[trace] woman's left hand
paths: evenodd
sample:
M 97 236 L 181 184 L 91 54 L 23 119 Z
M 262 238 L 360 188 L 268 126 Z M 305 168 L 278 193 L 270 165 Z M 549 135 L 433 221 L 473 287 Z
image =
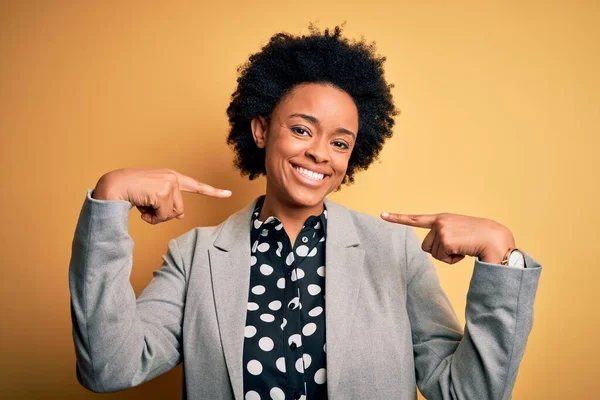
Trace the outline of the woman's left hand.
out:
M 515 241 L 511 231 L 503 225 L 490 219 L 447 213 L 414 215 L 391 213 L 382 213 L 381 217 L 387 221 L 422 228 L 430 229 L 422 244 L 422 250 L 429 253 L 435 258 L 449 264 L 453 264 L 461 260 L 467 255 L 480 258 L 483 262 L 499 264 L 507 251 L 510 247 L 515 248 Z

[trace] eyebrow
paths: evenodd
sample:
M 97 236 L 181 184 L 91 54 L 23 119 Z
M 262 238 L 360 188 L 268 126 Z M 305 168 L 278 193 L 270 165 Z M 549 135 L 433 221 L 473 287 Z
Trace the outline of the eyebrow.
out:
M 300 113 L 294 113 L 289 116 L 290 118 L 295 117 L 299 117 L 308 121 L 314 124 L 319 124 L 320 121 L 315 117 L 314 116 Z M 336 132 L 346 134 L 351 136 L 355 139 L 356 135 L 351 131 L 345 128 L 341 127 L 340 127 L 336 129 Z

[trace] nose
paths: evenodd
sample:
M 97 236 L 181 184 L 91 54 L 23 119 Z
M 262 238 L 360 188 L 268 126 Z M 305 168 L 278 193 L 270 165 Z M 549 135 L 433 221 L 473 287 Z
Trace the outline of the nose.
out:
M 330 157 L 329 152 L 328 144 L 326 138 L 315 138 L 315 140 L 312 140 L 307 148 L 305 153 L 307 157 L 311 158 L 315 163 L 321 163 L 328 162 Z

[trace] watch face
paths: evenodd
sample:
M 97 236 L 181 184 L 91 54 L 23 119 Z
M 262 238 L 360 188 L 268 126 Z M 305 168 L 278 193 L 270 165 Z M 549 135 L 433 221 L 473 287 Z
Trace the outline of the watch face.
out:
M 519 267 L 524 268 L 525 266 L 525 260 L 523 255 L 520 251 L 515 249 L 516 250 L 513 250 L 509 256 L 508 261 L 508 265 L 511 266 Z

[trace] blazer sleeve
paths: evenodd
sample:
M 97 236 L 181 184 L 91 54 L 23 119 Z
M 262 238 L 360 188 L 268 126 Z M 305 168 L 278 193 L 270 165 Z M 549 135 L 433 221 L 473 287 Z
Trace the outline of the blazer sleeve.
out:
M 133 241 L 128 233 L 128 217 L 132 204 L 125 201 L 106 201 L 93 199 L 89 190 L 80 214 L 73 241 L 69 272 L 73 337 L 76 355 L 76 371 L 79 382 L 85 387 L 95 392 L 110 392 L 134 386 L 159 375 L 176 366 L 181 360 L 181 332 L 186 282 L 185 270 L 176 240 L 171 240 L 161 268 L 155 271 L 153 279 L 137 300 L 129 280 L 132 264 Z
M 533 322 L 533 305 L 542 266 L 525 252 L 527 268 L 508 267 L 482 262 L 476 259 L 473 273 L 467 295 L 466 324 L 463 330 L 449 301 L 440 286 L 439 279 L 431 258 L 422 250 L 420 241 L 413 228 L 407 227 L 405 236 L 407 276 L 407 308 L 411 324 L 417 385 L 427 400 L 510 399 L 519 367 Z

